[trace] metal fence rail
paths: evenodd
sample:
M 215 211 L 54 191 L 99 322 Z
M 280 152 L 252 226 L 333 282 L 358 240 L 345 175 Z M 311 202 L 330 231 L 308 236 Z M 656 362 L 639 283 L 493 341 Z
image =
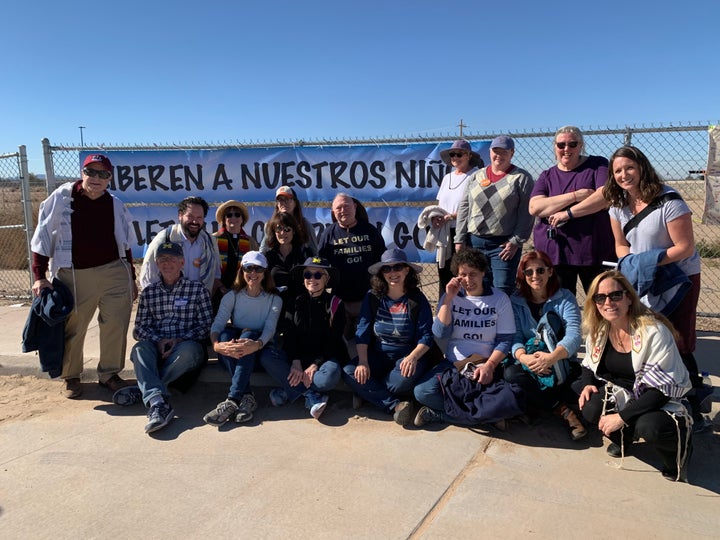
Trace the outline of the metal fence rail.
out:
M 708 124 L 645 126 L 629 126 L 612 129 L 582 128 L 587 154 L 609 157 L 619 146 L 630 143 L 642 149 L 664 179 L 681 192 L 692 209 L 696 243 L 703 259 L 702 289 L 699 310 L 704 315 L 720 317 L 720 227 L 701 224 L 705 198 L 705 185 L 703 173 L 706 166 L 708 149 Z M 164 144 L 101 146 L 51 145 L 47 138 L 43 141 L 46 175 L 46 186 L 48 191 L 70 178 L 78 178 L 78 152 L 83 151 L 103 151 L 214 150 L 234 148 L 264 148 L 311 145 L 338 146 L 426 143 L 453 141 L 459 137 L 455 134 L 437 136 L 433 135 L 364 139 L 339 139 L 276 141 L 251 141 L 216 144 Z M 507 133 L 515 139 L 516 149 L 513 162 L 531 172 L 535 178 L 544 170 L 555 164 L 553 148 L 554 131 L 525 131 Z M 465 133 L 462 137 L 472 141 L 489 141 L 502 133 Z M 435 296 L 436 284 L 427 283 L 425 289 L 429 297 Z

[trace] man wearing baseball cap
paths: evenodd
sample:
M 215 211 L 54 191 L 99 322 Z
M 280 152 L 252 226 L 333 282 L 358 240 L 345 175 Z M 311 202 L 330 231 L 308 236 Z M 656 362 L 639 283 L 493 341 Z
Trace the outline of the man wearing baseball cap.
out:
M 109 159 L 104 154 L 89 154 L 83 161 L 80 180 L 60 185 L 40 206 L 38 224 L 31 241 L 33 257 L 32 269 L 35 280 L 32 289 L 34 295 L 39 297 L 44 289 L 53 288 L 46 276 L 48 270 L 72 291 L 76 305 L 66 322 L 62 372 L 61 376 L 65 381 L 65 397 L 72 399 L 79 398 L 82 393 L 83 349 L 86 332 L 95 312 L 99 308 L 100 357 L 97 369 L 99 384 L 114 392 L 129 384 L 117 375 L 124 368 L 128 327 L 132 303 L 137 294 L 131 250 L 130 229 L 131 218 L 124 204 L 107 190 L 112 178 L 113 168 Z

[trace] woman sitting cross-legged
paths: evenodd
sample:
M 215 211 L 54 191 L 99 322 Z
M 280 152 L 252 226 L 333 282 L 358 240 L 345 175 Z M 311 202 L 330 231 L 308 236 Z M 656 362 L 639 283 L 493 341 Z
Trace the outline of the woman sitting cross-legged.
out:
M 577 402 L 577 396 L 571 388 L 571 382 L 579 376 L 580 367 L 576 356 L 582 342 L 580 310 L 574 295 L 567 290 L 560 287 L 560 282 L 548 255 L 543 252 L 531 251 L 521 257 L 516 278 L 517 292 L 511 298 L 516 327 L 511 362 L 505 366 L 504 376 L 507 381 L 518 384 L 525 392 L 528 412 L 551 411 L 567 422 L 572 440 L 579 440 L 587 435 L 587 431 L 570 406 Z
M 520 390 L 503 380 L 500 364 L 510 351 L 515 330 L 515 324 L 510 300 L 502 290 L 492 287 L 484 288 L 483 279 L 488 269 L 488 259 L 479 249 L 463 248 L 452 257 L 451 268 L 455 276 L 448 283 L 433 323 L 433 333 L 438 340 L 447 340 L 446 359 L 438 364 L 414 391 L 417 401 L 422 405 L 413 422 L 418 427 L 430 422 L 441 421 L 467 425 L 495 423 L 501 428 L 504 419 L 522 414 Z
M 644 306 L 627 279 L 619 271 L 611 270 L 598 275 L 590 285 L 583 313 L 583 326 L 586 333 L 586 355 L 582 361 L 583 375 L 575 388 L 580 390 L 579 405 L 586 420 L 597 424 L 601 432 L 612 441 L 607 450 L 612 457 L 621 457 L 629 453 L 634 439 L 642 438 L 647 443 L 655 447 L 662 459 L 664 477 L 674 481 L 687 479 L 687 466 L 691 452 L 692 419 L 681 399 L 691 388 L 689 374 L 678 351 L 672 326 L 667 319 Z
M 370 266 L 371 288 L 363 300 L 356 336 L 358 356 L 355 363 L 344 367 L 344 379 L 354 393 L 353 406 L 358 409 L 363 399 L 392 415 L 397 424 L 406 425 L 412 420 L 413 409 L 410 400 L 416 380 L 424 373 L 426 364 L 425 354 L 433 344 L 432 327 L 432 311 L 427 299 L 419 289 L 418 273 L 423 269 L 418 265 L 408 262 L 406 254 L 401 250 L 396 248 L 384 251 L 380 262 Z
M 325 290 L 332 285 L 331 277 L 336 280 L 336 272 L 325 258 L 310 257 L 301 265 L 296 266 L 292 273 L 295 279 L 303 282 L 306 291 L 295 298 L 293 309 L 288 311 L 293 315 L 286 326 L 284 345 L 287 357 L 269 356 L 263 357 L 261 361 L 264 368 L 282 387 L 271 390 L 270 399 L 273 406 L 279 406 L 303 396 L 312 417 L 318 419 L 325 409 L 328 399 L 327 393 L 337 385 L 341 377 L 341 367 L 350 361 L 343 335 L 346 320 L 344 307 L 340 299 Z
M 232 379 L 227 399 L 219 403 L 216 408 L 205 415 L 202 420 L 211 425 L 220 426 L 231 420 L 240 423 L 249 421 L 258 407 L 250 386 L 250 379 L 257 358 L 272 355 L 283 355 L 284 353 L 275 348 L 273 340 L 282 305 L 281 297 L 276 294 L 272 279 L 267 270 L 267 261 L 264 255 L 257 251 L 249 251 L 243 255 L 232 290 L 223 296 L 216 316 L 211 327 L 211 341 L 220 361 L 229 371 Z M 229 319 L 232 326 L 226 326 Z

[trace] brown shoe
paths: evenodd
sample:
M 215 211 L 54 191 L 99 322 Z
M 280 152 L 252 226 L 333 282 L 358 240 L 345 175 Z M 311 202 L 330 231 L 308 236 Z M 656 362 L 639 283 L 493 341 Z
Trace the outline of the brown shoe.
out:
M 587 435 L 587 431 L 573 410 L 564 404 L 562 404 L 555 408 L 554 413 L 563 418 L 569 427 L 572 440 L 577 440 L 581 439 Z
M 83 391 L 81 383 L 79 378 L 69 378 L 65 380 L 65 387 L 64 394 L 66 398 L 71 399 L 78 399 L 82 395 Z
M 128 386 L 138 384 L 134 381 L 127 381 L 123 379 L 117 374 L 113 374 L 108 380 L 104 381 L 99 381 L 99 385 L 112 391 L 112 392 L 116 392 L 120 389 Z

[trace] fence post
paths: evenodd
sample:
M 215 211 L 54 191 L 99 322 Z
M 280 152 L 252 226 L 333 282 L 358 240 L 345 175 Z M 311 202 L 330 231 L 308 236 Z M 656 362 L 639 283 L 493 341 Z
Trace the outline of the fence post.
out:
M 19 147 L 20 171 L 20 180 L 23 205 L 24 223 L 26 239 L 26 248 L 28 264 L 28 272 L 30 284 L 30 289 L 32 289 L 33 282 L 32 265 L 32 258 L 31 245 L 30 241 L 34 231 L 32 215 L 32 203 L 29 186 L 29 178 L 27 154 L 25 144 Z
M 632 144 L 632 130 L 630 127 L 626 126 L 626 130 L 624 136 L 624 143 L 622 143 L 626 146 L 628 146 Z
M 49 139 L 43 137 L 42 142 L 43 154 L 45 167 L 46 181 L 46 196 L 50 195 L 54 189 L 56 183 L 52 158 L 52 152 Z

